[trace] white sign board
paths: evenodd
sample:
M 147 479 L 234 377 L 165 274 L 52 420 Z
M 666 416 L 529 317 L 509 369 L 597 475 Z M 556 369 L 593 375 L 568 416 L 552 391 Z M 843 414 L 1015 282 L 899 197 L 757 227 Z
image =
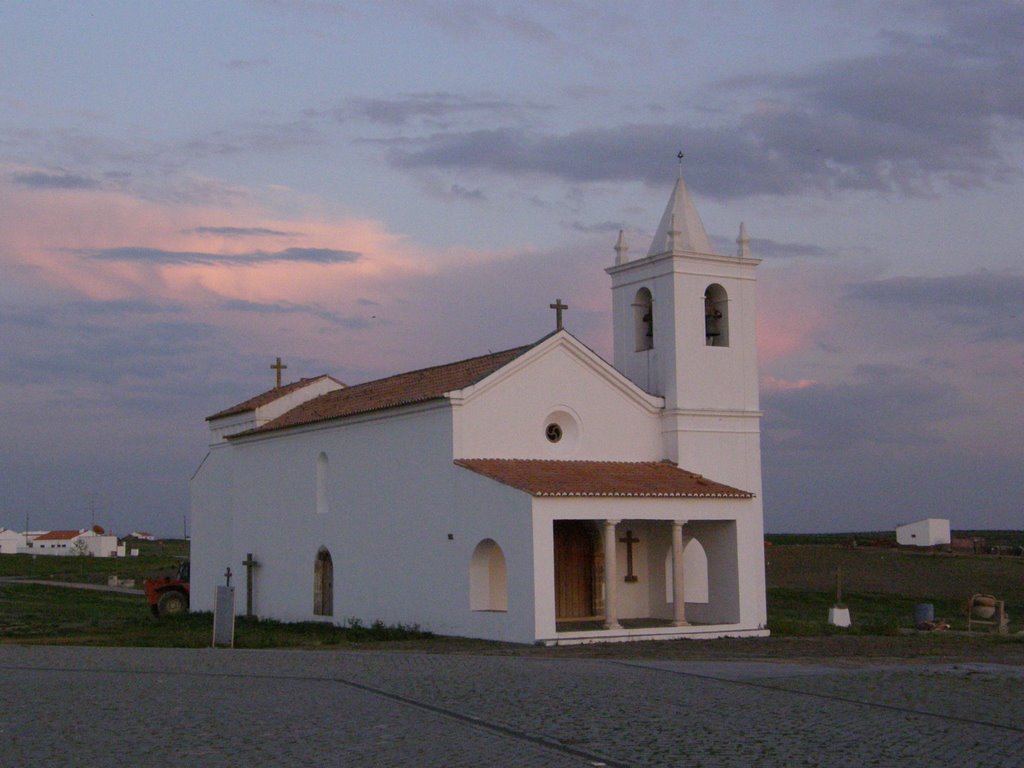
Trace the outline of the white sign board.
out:
M 234 631 L 234 587 L 222 586 L 216 586 L 214 618 L 213 639 L 213 647 L 233 647 Z

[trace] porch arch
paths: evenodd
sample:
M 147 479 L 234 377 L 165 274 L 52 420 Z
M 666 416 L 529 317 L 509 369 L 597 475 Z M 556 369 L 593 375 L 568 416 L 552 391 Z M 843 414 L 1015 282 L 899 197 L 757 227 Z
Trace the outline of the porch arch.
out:
M 708 561 L 706 552 L 700 541 L 691 537 L 684 547 L 683 554 L 685 597 L 686 603 L 708 603 Z M 672 547 L 668 546 L 664 560 L 665 586 L 665 594 L 666 602 L 670 604 L 674 603 Z

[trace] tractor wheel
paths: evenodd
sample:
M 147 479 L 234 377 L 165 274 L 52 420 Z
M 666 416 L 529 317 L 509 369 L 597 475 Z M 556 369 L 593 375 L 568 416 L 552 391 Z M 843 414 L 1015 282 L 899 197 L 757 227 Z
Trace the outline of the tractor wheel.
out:
M 188 602 L 187 598 L 183 593 L 176 591 L 170 591 L 165 593 L 159 598 L 158 605 L 159 616 L 166 617 L 180 616 L 187 612 L 188 608 Z

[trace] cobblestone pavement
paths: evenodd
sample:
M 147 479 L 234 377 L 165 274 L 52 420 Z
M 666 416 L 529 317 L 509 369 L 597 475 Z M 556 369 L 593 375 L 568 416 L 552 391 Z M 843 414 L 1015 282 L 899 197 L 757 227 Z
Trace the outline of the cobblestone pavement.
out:
M 642 661 L 361 651 L 337 652 L 61 648 L 0 646 L 0 765 L 10 768 L 25 766 L 409 766 L 933 766 L 940 763 L 980 766 L 1024 766 L 1024 668 L 987 664 L 931 664 L 864 666 L 755 662 Z

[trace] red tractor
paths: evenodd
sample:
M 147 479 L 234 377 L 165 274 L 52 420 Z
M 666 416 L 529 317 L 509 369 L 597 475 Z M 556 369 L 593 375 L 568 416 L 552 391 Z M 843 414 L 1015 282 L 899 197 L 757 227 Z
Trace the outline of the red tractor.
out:
M 148 601 L 155 616 L 163 617 L 183 615 L 188 612 L 190 588 L 189 580 L 190 576 L 190 564 L 189 560 L 183 560 L 174 577 L 164 576 L 145 580 L 144 588 Z

